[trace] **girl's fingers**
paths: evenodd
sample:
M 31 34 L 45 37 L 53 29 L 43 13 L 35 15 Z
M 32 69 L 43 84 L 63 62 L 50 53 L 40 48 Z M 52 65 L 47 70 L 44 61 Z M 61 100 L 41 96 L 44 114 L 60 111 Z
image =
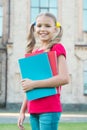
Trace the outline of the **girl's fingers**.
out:
M 25 80 L 27 79 L 23 79 L 23 80 L 20 81 L 22 82 L 27 81 Z
M 18 126 L 20 130 L 24 130 L 23 124 L 20 122 L 18 122 Z

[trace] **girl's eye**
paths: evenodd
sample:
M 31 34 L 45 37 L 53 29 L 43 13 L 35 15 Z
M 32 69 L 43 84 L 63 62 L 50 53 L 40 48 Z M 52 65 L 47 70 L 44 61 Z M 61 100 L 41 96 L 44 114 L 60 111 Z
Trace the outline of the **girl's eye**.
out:
M 37 27 L 41 27 L 43 25 L 38 24 Z
M 49 25 L 44 25 L 47 27 L 52 27 Z
M 48 28 L 51 27 L 49 24 L 41 25 L 43 24 L 37 24 L 37 28 L 38 26 L 39 28 L 43 26 Z
M 43 26 L 47 27 L 51 27 L 51 25 L 50 24 L 46 24 Z

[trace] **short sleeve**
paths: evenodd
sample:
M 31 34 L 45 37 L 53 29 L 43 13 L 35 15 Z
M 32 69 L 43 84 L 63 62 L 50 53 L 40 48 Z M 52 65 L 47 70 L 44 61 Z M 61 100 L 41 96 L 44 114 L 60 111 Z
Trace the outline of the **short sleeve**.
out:
M 51 51 L 56 51 L 57 55 L 57 56 L 64 55 L 65 59 L 66 57 L 66 51 L 64 47 L 61 43 L 57 43 L 59 44 L 54 44 L 52 48 L 51 47 Z

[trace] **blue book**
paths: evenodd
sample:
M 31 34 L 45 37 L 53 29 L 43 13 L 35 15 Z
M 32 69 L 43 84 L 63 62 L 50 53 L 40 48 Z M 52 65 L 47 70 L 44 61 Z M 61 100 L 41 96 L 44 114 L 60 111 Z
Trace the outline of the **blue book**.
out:
M 43 52 L 45 53 L 38 54 L 24 58 L 19 59 L 18 61 L 21 74 L 22 78 L 23 79 L 28 78 L 34 80 L 41 80 L 49 78 L 53 76 L 49 60 L 48 55 L 48 53 L 47 52 Z M 50 87 L 46 88 L 46 87 L 44 88 L 38 88 L 31 90 L 30 90 L 26 92 L 27 100 L 34 100 L 40 98 L 46 97 L 48 96 L 55 95 L 57 92 L 55 87 Z

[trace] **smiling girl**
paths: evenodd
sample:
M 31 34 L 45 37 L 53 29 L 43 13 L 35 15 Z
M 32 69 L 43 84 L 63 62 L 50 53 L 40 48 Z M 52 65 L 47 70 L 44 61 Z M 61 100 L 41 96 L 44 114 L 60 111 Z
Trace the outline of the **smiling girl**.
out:
M 37 88 L 50 87 L 54 87 L 55 85 L 58 90 L 58 93 L 54 95 L 38 99 L 30 101 L 27 101 L 26 96 L 23 102 L 21 107 L 20 114 L 18 121 L 18 127 L 22 130 L 24 129 L 23 124 L 22 126 L 25 116 L 26 109 L 27 109 L 29 114 L 30 114 L 30 122 L 32 130 L 58 130 L 58 125 L 62 110 L 62 107 L 60 99 L 60 86 L 63 85 L 68 84 L 69 82 L 69 75 L 67 67 L 66 58 L 66 51 L 64 47 L 60 42 L 62 35 L 63 32 L 60 23 L 58 23 L 54 15 L 50 13 L 42 13 L 37 16 L 36 21 L 32 24 L 31 24 L 28 36 L 27 42 L 26 53 L 32 53 L 36 51 L 38 52 L 42 50 L 43 51 L 56 51 L 57 59 L 58 74 L 48 79 L 40 80 L 36 80 L 26 79 L 21 82 L 24 92 Z

